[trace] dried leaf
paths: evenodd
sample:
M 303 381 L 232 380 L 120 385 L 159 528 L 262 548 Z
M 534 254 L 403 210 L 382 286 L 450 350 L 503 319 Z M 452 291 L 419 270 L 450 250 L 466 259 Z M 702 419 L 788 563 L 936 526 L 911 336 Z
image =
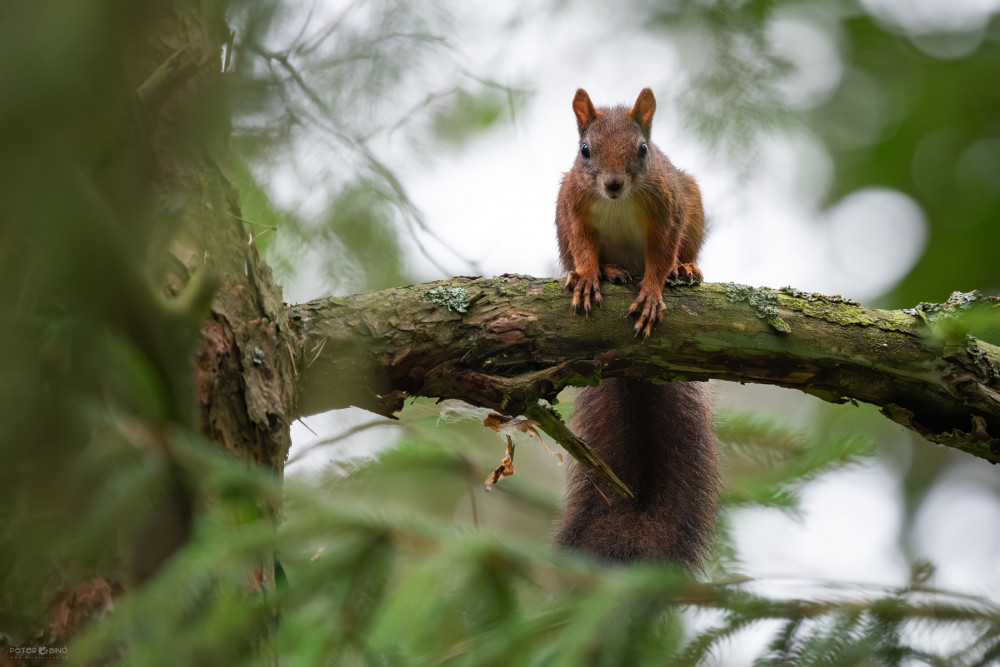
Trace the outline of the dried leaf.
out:
M 493 486 L 505 477 L 515 474 L 515 472 L 512 461 L 515 446 L 508 434 L 507 443 L 506 454 L 502 460 L 501 465 L 494 470 L 485 480 L 485 486 L 487 491 L 491 490 Z
M 539 433 L 534 427 L 540 424 L 535 420 L 515 418 L 495 412 L 491 412 L 483 419 L 484 426 L 488 427 L 500 433 L 504 429 L 515 429 L 523 433 L 527 433 L 529 438 L 533 436 L 537 437 L 545 450 L 559 459 L 560 466 L 564 461 L 562 454 L 554 451 L 549 448 L 541 437 Z

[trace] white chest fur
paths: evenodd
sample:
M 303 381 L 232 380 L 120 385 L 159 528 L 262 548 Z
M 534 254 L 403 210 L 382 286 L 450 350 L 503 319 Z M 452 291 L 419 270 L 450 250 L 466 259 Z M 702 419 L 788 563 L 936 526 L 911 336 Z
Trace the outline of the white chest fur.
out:
M 637 207 L 634 201 L 630 198 L 615 200 L 601 199 L 593 205 L 593 220 L 600 239 L 600 253 L 599 260 L 601 264 L 620 264 L 634 274 L 642 274 L 645 261 L 645 235 L 639 219 Z

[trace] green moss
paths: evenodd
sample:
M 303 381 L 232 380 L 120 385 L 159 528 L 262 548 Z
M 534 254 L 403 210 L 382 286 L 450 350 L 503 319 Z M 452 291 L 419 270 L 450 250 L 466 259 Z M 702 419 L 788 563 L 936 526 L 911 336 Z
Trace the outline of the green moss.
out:
M 777 296 L 775 292 L 765 288 L 756 288 L 746 285 L 731 283 L 725 283 L 725 292 L 727 300 L 732 303 L 745 302 L 752 307 L 756 316 L 764 320 L 779 332 L 790 333 L 790 326 L 780 318 L 777 303 Z
M 848 303 L 828 303 L 824 302 L 821 307 L 813 310 L 803 309 L 804 314 L 819 317 L 843 325 L 857 325 L 868 326 L 879 325 L 882 320 L 870 314 L 865 310 Z M 882 326 L 881 328 L 891 330 L 893 326 Z
M 513 297 L 525 295 L 537 279 L 530 276 L 515 274 L 503 274 L 503 275 L 490 279 L 489 285 L 498 292 L 501 296 L 508 297 Z
M 559 280 L 545 282 L 543 288 L 543 293 L 550 294 L 561 294 L 565 292 L 564 282 Z
M 908 320 L 890 317 L 891 313 L 883 313 L 883 318 L 871 314 L 870 310 L 856 307 L 858 302 L 840 295 L 825 295 L 818 293 L 805 292 L 792 287 L 782 287 L 779 292 L 796 298 L 796 301 L 789 303 L 788 306 L 808 316 L 844 325 L 876 326 L 884 330 L 893 330 L 909 324 Z

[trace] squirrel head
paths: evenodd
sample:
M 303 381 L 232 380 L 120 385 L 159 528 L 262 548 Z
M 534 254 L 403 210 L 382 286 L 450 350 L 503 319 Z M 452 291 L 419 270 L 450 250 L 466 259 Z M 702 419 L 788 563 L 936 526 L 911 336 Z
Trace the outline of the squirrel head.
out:
M 647 172 L 651 152 L 655 150 L 650 141 L 651 123 L 656 104 L 651 88 L 643 88 L 631 110 L 625 106 L 595 108 L 587 92 L 582 89 L 577 90 L 573 103 L 573 108 L 580 136 L 580 147 L 574 168 L 599 195 L 607 199 L 619 199 L 628 198 L 636 188 L 641 186 Z

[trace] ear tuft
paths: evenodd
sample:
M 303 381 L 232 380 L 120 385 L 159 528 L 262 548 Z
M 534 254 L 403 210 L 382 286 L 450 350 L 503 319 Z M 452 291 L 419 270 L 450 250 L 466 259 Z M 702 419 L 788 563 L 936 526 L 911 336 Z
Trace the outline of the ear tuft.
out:
M 582 88 L 577 90 L 576 94 L 573 101 L 573 110 L 577 120 L 578 129 L 581 135 L 597 115 L 597 112 L 587 92 Z
M 651 128 L 652 119 L 656 106 L 655 98 L 651 89 L 647 87 L 642 90 L 639 95 L 632 110 L 629 112 L 629 116 L 639 124 L 645 136 L 649 137 Z

